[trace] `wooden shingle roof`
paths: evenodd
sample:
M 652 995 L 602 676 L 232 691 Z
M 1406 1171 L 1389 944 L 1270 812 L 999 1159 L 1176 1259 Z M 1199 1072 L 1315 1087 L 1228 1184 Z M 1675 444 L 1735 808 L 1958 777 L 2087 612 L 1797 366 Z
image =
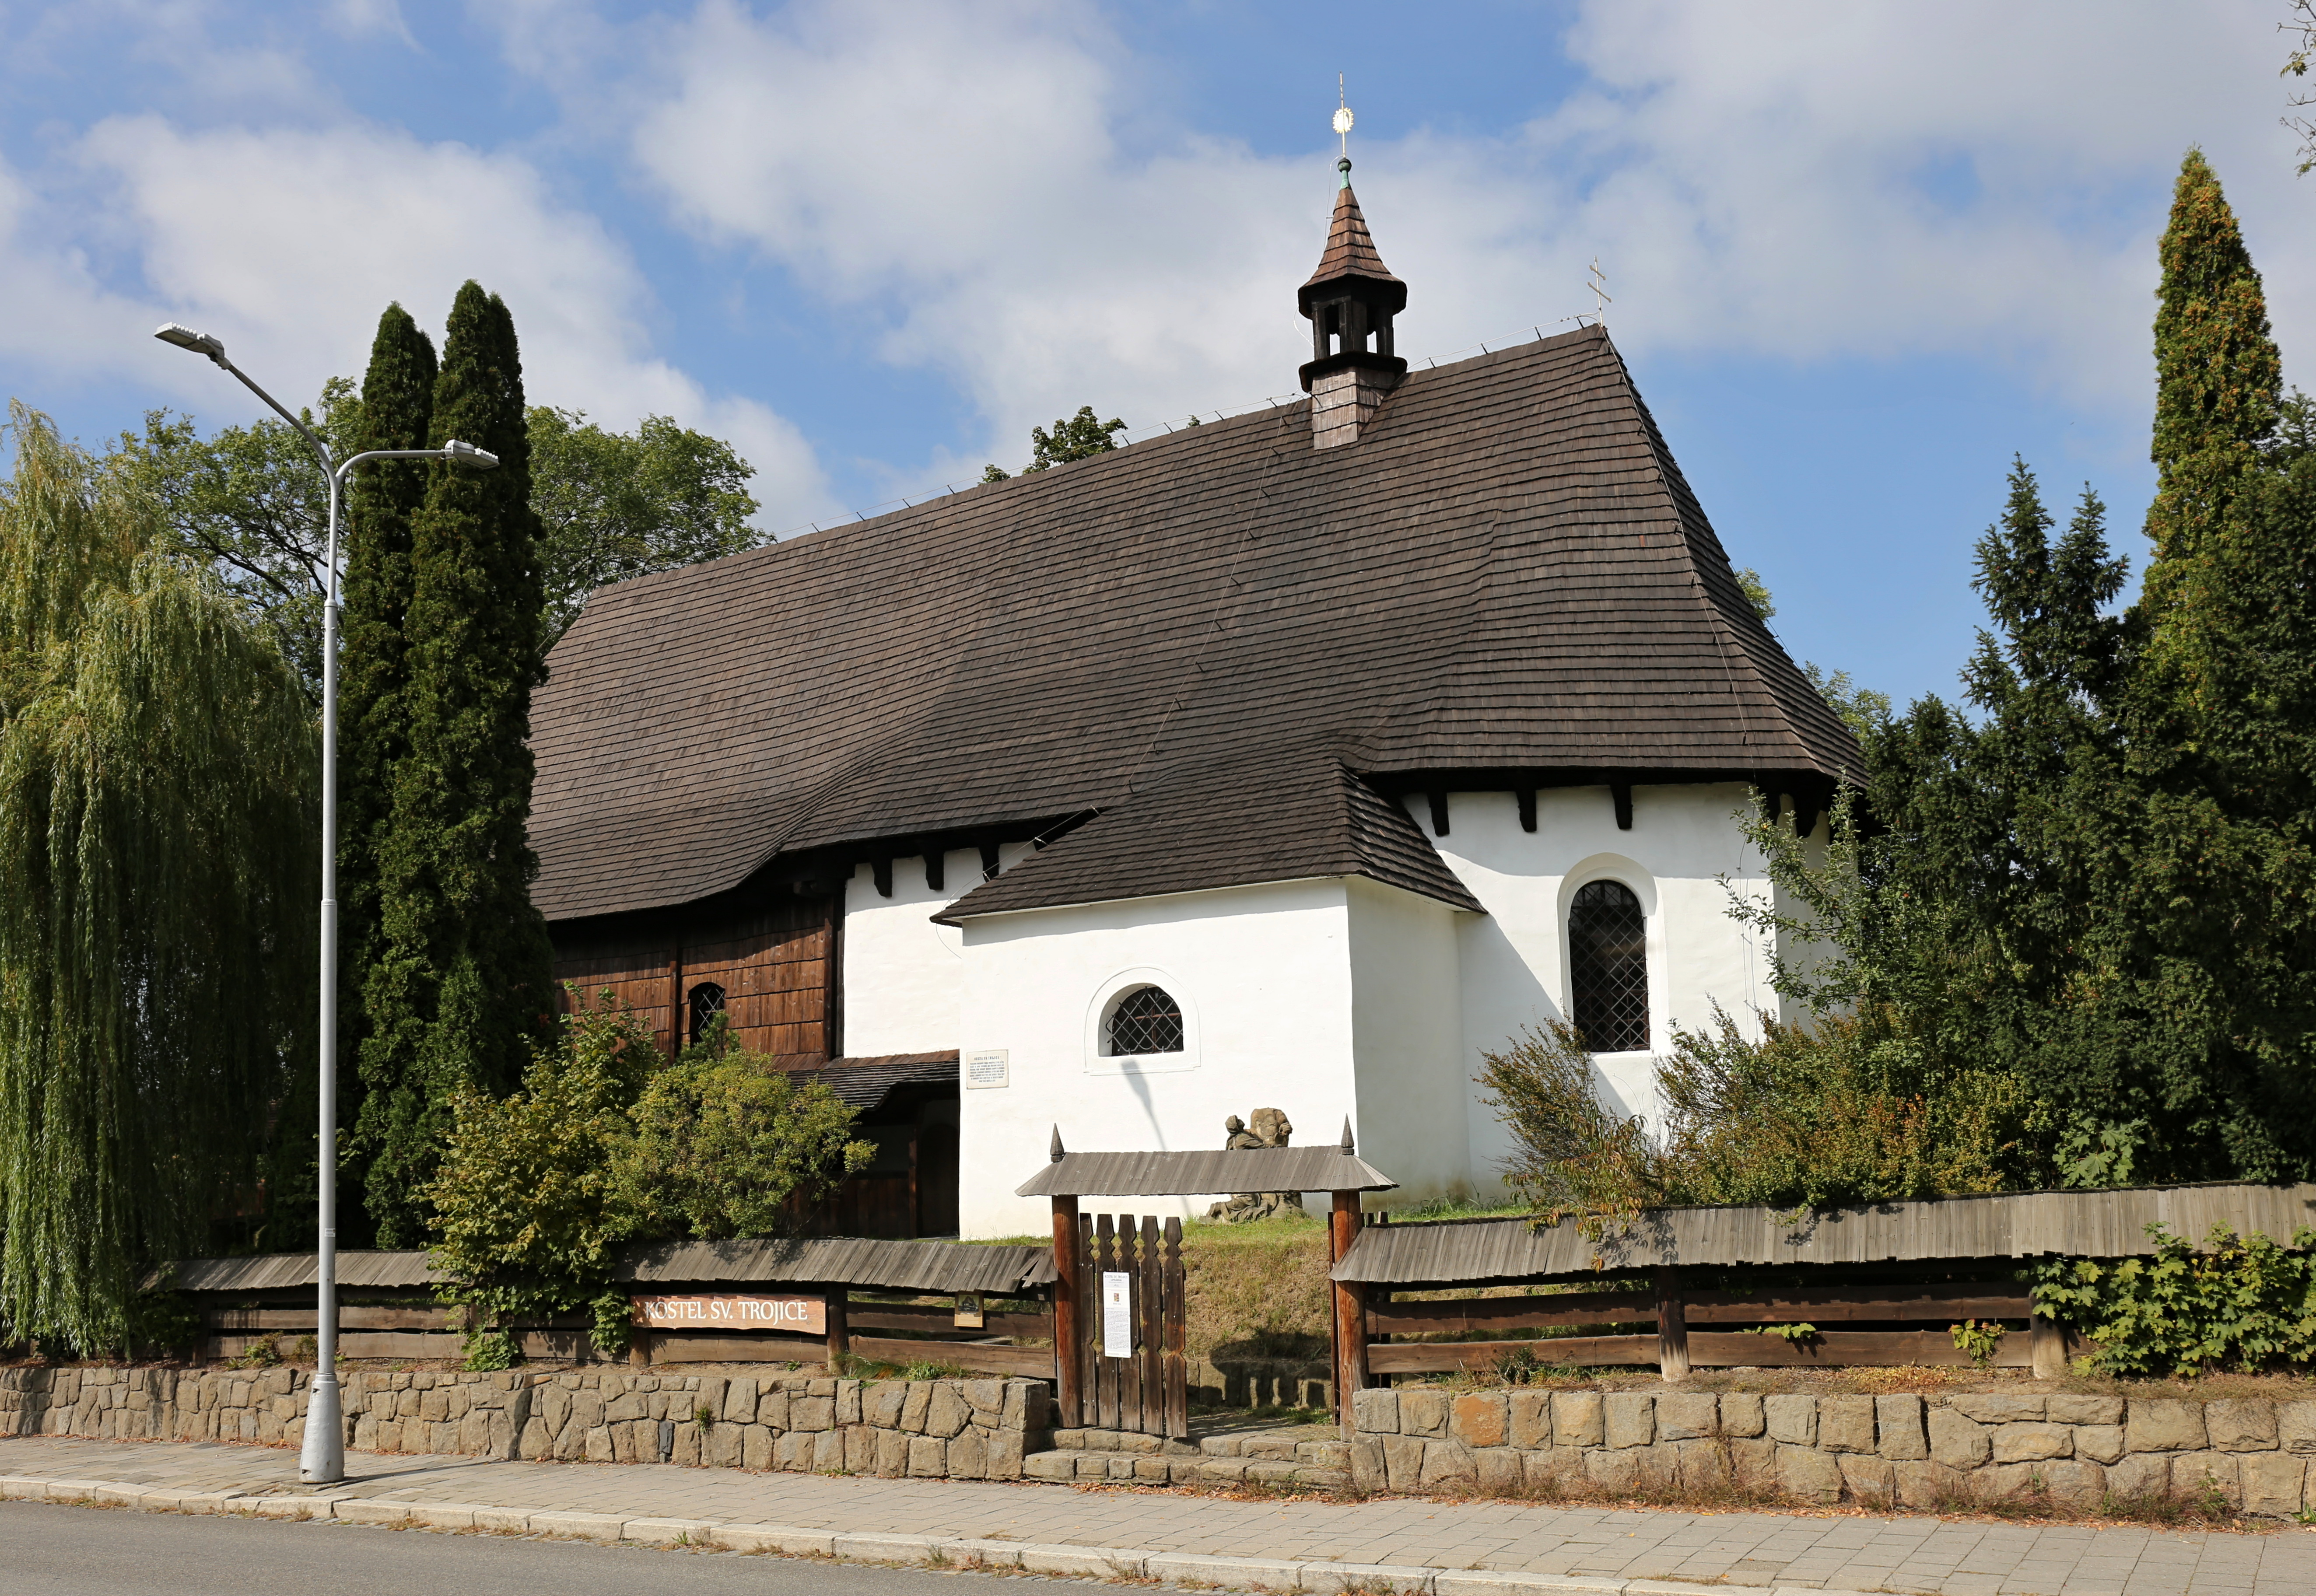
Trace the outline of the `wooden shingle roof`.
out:
M 551 921 L 689 903 L 735 887 L 778 857 L 1097 815 L 999 881 L 1056 902 L 1143 896 L 1196 885 L 1355 872 L 1452 901 L 1463 890 L 1385 793 L 1422 784 L 1738 780 L 1822 795 L 1853 769 L 1855 744 L 1744 601 L 1724 554 L 1604 332 L 1594 327 L 1407 376 L 1353 447 L 1314 450 L 1302 403 L 1200 426 L 888 515 L 601 591 L 556 648 L 533 709 L 535 899 Z
M 1318 265 L 1298 291 L 1301 305 L 1306 316 L 1315 290 L 1356 277 L 1389 287 L 1398 308 L 1405 305 L 1405 283 L 1387 270 L 1381 259 L 1346 172 L 1332 217 L 1329 236 Z

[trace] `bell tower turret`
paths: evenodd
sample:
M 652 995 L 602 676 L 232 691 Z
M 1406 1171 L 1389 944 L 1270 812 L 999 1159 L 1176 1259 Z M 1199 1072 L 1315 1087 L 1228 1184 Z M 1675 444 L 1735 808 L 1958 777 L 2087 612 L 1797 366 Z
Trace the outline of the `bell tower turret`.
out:
M 1300 368 L 1301 387 L 1311 395 L 1314 446 L 1323 449 L 1354 442 L 1408 368 L 1394 352 L 1394 317 L 1406 306 L 1407 286 L 1386 270 L 1376 251 L 1350 183 L 1351 164 L 1347 155 L 1337 163 L 1341 181 L 1328 241 L 1317 269 L 1298 291 L 1298 308 L 1312 323 L 1313 359 Z

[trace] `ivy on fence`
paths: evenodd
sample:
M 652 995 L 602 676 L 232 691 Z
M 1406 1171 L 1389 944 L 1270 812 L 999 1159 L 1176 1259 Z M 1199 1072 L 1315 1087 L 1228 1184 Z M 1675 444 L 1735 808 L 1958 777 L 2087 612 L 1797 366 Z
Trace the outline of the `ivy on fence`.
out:
M 2240 1237 L 2229 1226 L 2215 1226 L 2201 1248 L 2159 1223 L 2148 1226 L 2156 1246 L 2152 1256 L 2120 1260 L 2059 1259 L 2029 1271 L 2039 1312 L 2083 1333 L 2095 1346 L 2090 1363 L 2102 1373 L 2142 1376 L 2183 1375 L 2228 1368 L 2256 1369 L 2276 1364 L 2305 1364 L 2316 1359 L 2316 1231 L 2302 1229 L 2288 1247 L 2260 1233 Z

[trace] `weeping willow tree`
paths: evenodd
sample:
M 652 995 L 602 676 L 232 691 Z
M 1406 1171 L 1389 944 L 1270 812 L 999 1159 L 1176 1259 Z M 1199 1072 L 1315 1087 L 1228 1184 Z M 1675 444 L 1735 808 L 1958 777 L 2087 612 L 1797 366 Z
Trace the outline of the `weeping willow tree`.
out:
M 317 743 L 307 709 L 281 655 L 204 572 L 169 552 L 151 504 L 107 477 L 40 414 L 12 405 L 13 478 L 0 485 L 0 1338 L 57 1338 L 85 1350 L 120 1346 L 137 1274 L 152 1260 L 197 1251 L 262 1205 L 271 1146 L 311 1164 L 313 1132 L 285 1119 L 286 1065 L 309 1037 Z

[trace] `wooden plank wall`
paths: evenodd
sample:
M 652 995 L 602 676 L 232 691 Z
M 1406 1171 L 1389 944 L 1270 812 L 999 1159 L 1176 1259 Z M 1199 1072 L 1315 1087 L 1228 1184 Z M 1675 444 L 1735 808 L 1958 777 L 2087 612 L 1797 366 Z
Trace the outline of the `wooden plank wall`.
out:
M 595 993 L 608 985 L 619 1002 L 649 1021 L 660 1047 L 672 1054 L 685 1042 L 690 989 L 704 981 L 721 985 L 735 1037 L 745 1048 L 803 1064 L 822 1063 L 831 1055 L 836 937 L 831 900 L 782 896 L 753 907 L 712 908 L 678 915 L 638 914 L 575 928 L 553 927 L 557 982 L 575 982 L 592 1003 Z

